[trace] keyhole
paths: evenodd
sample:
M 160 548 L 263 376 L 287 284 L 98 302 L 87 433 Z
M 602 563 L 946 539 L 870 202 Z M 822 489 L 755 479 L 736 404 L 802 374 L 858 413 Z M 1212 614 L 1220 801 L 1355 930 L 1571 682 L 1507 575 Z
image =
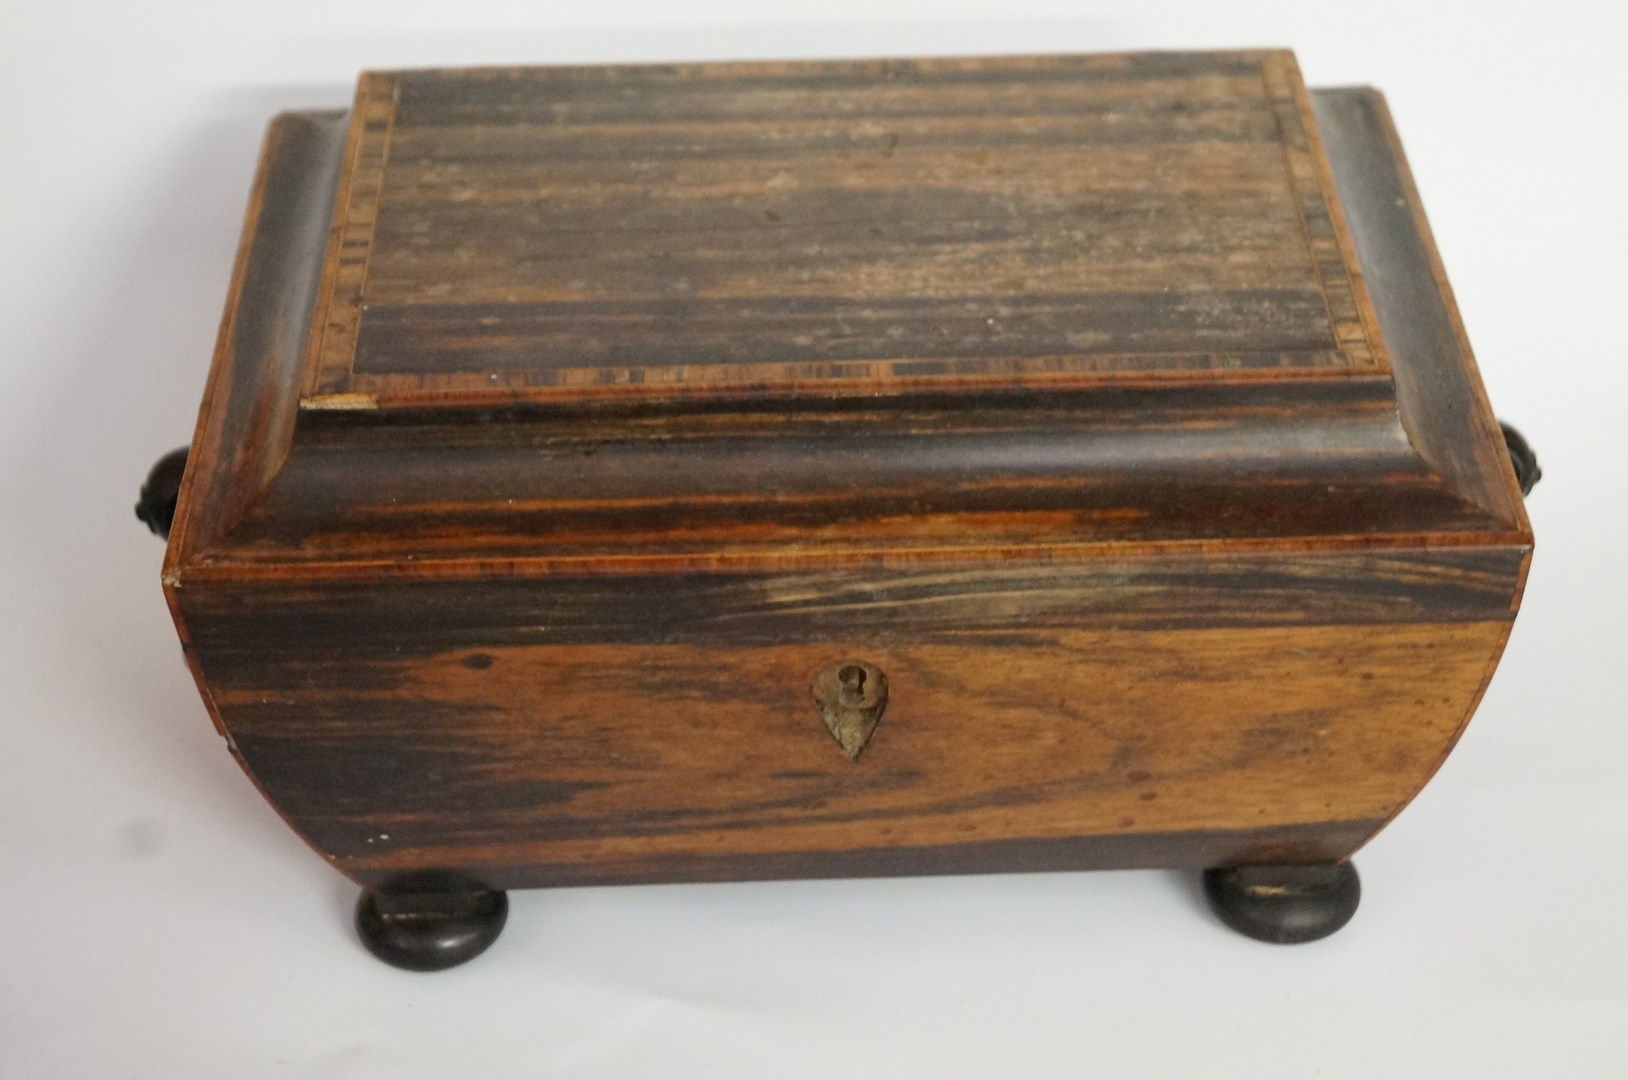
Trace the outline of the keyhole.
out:
M 838 671 L 838 679 L 842 687 L 843 695 L 851 699 L 858 699 L 863 697 L 864 687 L 867 677 L 865 669 L 857 665 L 847 665 Z

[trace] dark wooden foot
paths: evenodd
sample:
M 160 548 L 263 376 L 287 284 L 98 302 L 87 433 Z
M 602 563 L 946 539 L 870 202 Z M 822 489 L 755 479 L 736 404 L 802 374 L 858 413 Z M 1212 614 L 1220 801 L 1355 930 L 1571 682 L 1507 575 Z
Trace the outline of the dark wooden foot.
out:
M 372 954 L 393 966 L 414 971 L 439 971 L 458 965 L 478 956 L 500 935 L 508 913 L 507 895 L 449 875 L 426 875 L 404 880 L 384 890 L 365 889 L 358 900 L 355 919 L 359 937 Z
M 1507 423 L 1500 422 L 1500 426 L 1522 495 L 1529 495 L 1543 475 L 1535 454 L 1520 432 Z
M 188 459 L 188 449 L 183 447 L 166 454 L 151 469 L 140 491 L 139 500 L 135 508 L 136 516 L 157 535 L 168 538 L 172 526 L 182 479 Z
M 1354 867 L 1348 863 L 1317 865 L 1268 865 L 1210 869 L 1204 872 L 1204 891 L 1212 908 L 1225 924 L 1245 935 L 1266 942 L 1282 944 L 1304 943 L 1327 937 L 1344 926 L 1355 913 L 1360 899 L 1360 882 Z

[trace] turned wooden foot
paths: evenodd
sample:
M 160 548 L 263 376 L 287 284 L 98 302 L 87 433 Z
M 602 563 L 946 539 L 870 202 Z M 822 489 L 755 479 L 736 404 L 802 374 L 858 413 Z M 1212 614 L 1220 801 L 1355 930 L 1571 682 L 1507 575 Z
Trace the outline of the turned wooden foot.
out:
M 1270 943 L 1293 944 L 1322 939 L 1342 928 L 1354 915 L 1360 899 L 1360 882 L 1354 867 L 1349 863 L 1310 865 L 1264 865 L 1211 869 L 1204 872 L 1204 892 L 1214 912 L 1230 927 L 1247 936 Z
M 420 875 L 378 890 L 364 889 L 358 901 L 355 917 L 357 931 L 363 943 L 373 955 L 393 966 L 414 971 L 437 971 L 459 965 L 479 955 L 498 937 L 506 921 L 508 906 L 506 894 L 451 875 Z

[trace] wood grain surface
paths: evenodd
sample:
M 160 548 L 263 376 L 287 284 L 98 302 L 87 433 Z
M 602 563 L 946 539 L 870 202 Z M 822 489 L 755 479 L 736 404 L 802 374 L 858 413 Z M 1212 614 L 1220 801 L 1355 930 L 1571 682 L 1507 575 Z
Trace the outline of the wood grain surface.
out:
M 720 648 L 715 644 L 460 647 L 417 659 L 373 651 L 279 651 L 274 670 L 235 690 L 230 662 L 217 661 L 214 694 L 239 753 L 311 841 L 360 876 L 458 864 L 508 886 L 682 876 L 686 857 L 801 852 L 809 874 L 839 868 L 848 849 L 943 848 L 1002 840 L 1059 840 L 1097 835 L 1146 837 L 1142 859 L 1168 835 L 1218 831 L 1247 847 L 1255 831 L 1327 821 L 1370 832 L 1412 795 L 1469 708 L 1508 622 L 1151 631 L 1029 630 L 877 645 L 862 628 L 825 642 Z M 808 690 L 818 670 L 852 655 L 879 666 L 889 679 L 889 703 L 864 755 L 852 763 L 826 731 Z
M 307 407 L 409 404 L 452 392 L 465 401 L 556 396 L 589 387 L 628 394 L 831 391 L 1023 379 L 1056 386 L 1123 372 L 1171 375 L 1242 367 L 1342 372 L 1385 367 L 1311 142 L 1297 69 L 1286 52 L 405 72 L 363 77 L 325 322 L 306 383 Z
M 1521 550 L 1475 550 L 1111 561 L 1069 567 L 1012 565 L 896 574 L 728 575 L 335 585 L 249 584 L 180 593 L 210 696 L 234 749 L 298 830 L 350 875 L 377 883 L 404 869 L 456 865 L 500 885 L 858 873 L 894 849 L 914 872 L 1203 863 L 1346 855 L 1412 796 L 1462 726 L 1510 626 L 1510 583 L 1523 572 Z M 888 708 L 864 757 L 852 764 L 826 733 L 809 689 L 818 670 L 851 657 L 878 665 L 890 681 Z

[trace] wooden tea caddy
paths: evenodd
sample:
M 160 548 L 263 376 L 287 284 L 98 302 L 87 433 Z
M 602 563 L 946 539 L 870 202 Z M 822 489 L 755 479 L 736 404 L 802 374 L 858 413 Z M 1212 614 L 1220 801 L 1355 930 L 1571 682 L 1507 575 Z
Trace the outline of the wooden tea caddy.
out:
M 1305 90 L 1290 53 L 1259 52 L 365 73 L 351 112 L 289 112 L 271 123 L 193 445 L 155 468 L 139 510 L 169 541 L 162 583 L 202 695 L 233 755 L 293 829 L 363 890 L 357 925 L 372 951 L 402 967 L 441 968 L 479 953 L 502 928 L 508 888 L 597 883 L 1160 866 L 1204 868 L 1208 895 L 1227 923 L 1263 940 L 1308 941 L 1343 926 L 1359 896 L 1348 858 L 1421 790 L 1470 718 L 1512 626 L 1533 544 L 1521 496 L 1538 474 L 1529 450 L 1493 418 L 1384 102 L 1372 89 Z

